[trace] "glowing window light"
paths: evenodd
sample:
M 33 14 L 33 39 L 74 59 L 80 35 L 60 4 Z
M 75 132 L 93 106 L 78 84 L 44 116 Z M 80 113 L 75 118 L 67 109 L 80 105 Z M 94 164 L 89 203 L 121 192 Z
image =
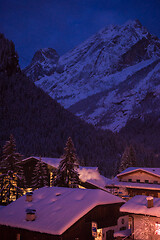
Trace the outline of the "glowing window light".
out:
M 160 235 L 160 224 L 159 223 L 155 223 L 155 230 L 156 228 L 155 233 L 156 235 Z
M 95 240 L 102 240 L 102 229 L 97 229 L 97 238 L 96 236 Z

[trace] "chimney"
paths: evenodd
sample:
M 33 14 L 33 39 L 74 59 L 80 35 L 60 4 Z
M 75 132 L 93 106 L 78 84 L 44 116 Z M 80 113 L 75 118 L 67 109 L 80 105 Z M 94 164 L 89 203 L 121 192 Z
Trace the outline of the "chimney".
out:
M 26 209 L 26 220 L 29 221 L 34 221 L 36 217 L 36 210 L 34 209 Z
M 26 195 L 26 201 L 28 202 L 32 202 L 33 198 L 32 199 L 33 192 L 27 192 Z
M 151 196 L 149 196 L 146 198 L 147 202 L 147 208 L 152 208 L 153 206 L 153 197 Z

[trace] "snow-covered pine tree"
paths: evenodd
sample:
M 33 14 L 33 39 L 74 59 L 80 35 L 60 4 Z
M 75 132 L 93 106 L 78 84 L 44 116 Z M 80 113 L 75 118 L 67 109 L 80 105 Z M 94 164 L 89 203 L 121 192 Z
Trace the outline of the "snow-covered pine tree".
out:
M 121 159 L 120 163 L 119 172 L 121 172 L 127 168 L 130 167 L 135 167 L 137 162 L 136 158 L 136 154 L 134 149 L 132 145 L 131 144 L 128 148 L 128 146 L 126 147 Z
M 32 182 L 32 186 L 30 186 L 34 189 L 40 188 L 45 186 L 49 186 L 49 178 L 46 164 L 42 161 L 41 156 L 40 158 L 37 162 L 34 169 L 33 173 Z
M 77 171 L 77 170 L 79 166 L 75 150 L 74 145 L 70 136 L 67 141 L 66 146 L 64 149 L 64 153 L 62 157 L 61 157 L 62 159 L 59 165 L 57 172 L 57 174 L 54 185 L 56 186 L 63 187 L 78 187 L 79 179 L 79 175 Z
M 23 190 L 20 188 L 24 188 L 24 184 L 25 180 L 23 170 L 20 164 L 19 164 L 22 157 L 22 155 L 21 154 L 16 152 L 16 146 L 15 141 L 13 135 L 10 135 L 10 139 L 6 143 L 3 148 L 3 151 L 1 165 L 1 171 L 2 173 L 0 177 L 1 180 L 0 199 L 1 202 L 8 203 L 16 199 L 23 194 Z

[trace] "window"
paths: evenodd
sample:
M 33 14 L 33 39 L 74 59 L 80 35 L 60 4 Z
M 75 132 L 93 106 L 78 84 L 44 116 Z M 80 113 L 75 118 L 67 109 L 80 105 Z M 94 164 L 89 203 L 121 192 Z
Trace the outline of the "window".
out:
M 132 182 L 132 179 L 128 179 L 128 182 Z
M 145 183 L 149 183 L 149 180 L 145 180 Z
M 20 240 L 20 233 L 17 233 L 16 238 L 16 240 Z
M 124 225 L 124 221 L 125 222 L 123 218 L 121 220 L 122 225 L 123 223 Z
M 140 183 L 140 179 L 137 179 L 136 182 L 139 183 Z
M 93 239 L 98 240 L 102 240 L 102 229 L 97 229 L 97 237 Z
M 158 184 L 158 181 L 155 181 L 152 183 L 157 184 Z
M 156 235 L 160 235 L 160 224 L 159 223 L 155 223 L 155 233 Z

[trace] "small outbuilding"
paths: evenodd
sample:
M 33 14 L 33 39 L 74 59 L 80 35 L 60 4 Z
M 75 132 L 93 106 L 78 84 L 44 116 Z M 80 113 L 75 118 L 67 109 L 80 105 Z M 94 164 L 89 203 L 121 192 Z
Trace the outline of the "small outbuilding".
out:
M 45 187 L 34 191 L 29 197 L 26 195 L 21 197 L 17 200 L 6 207 L 0 210 L 0 239 L 3 240 L 56 240 L 87 240 L 96 239 L 97 233 L 98 232 L 108 228 L 111 230 L 116 225 L 119 218 L 125 214 L 119 212 L 120 207 L 124 204 L 124 200 L 99 189 L 83 189 L 71 188 L 49 187 Z M 108 240 L 112 239 L 112 234 Z M 102 235 L 100 239 L 104 239 Z

